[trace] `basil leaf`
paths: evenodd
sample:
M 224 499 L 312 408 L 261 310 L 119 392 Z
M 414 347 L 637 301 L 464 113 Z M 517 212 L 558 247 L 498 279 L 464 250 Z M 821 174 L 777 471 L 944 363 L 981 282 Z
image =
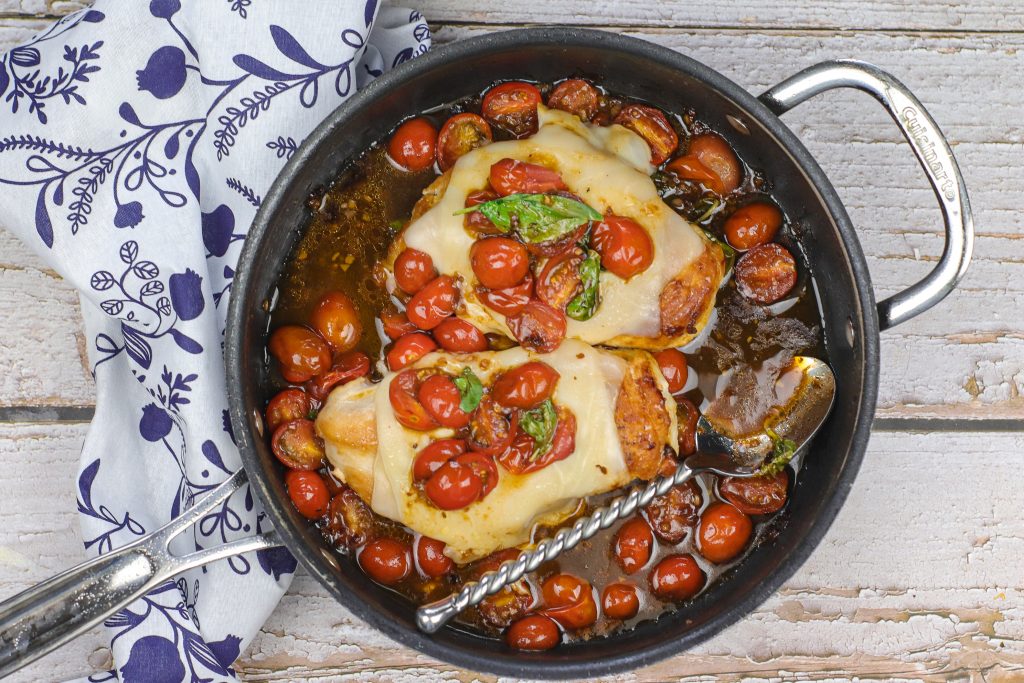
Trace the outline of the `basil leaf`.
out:
M 599 303 L 600 254 L 590 249 L 579 267 L 583 290 L 570 301 L 566 308 L 566 314 L 575 320 L 584 321 L 593 317 Z
M 781 472 L 792 459 L 795 455 L 796 445 L 794 441 L 778 436 L 775 432 L 770 429 L 765 429 L 774 442 L 773 450 L 771 454 L 762 465 L 758 473 L 763 476 L 774 476 Z
M 545 453 L 550 447 L 557 422 L 557 414 L 551 400 L 547 399 L 536 408 L 525 412 L 521 415 L 519 425 L 524 431 L 533 438 L 535 443 L 532 459 L 535 460 Z
M 471 368 L 468 367 L 463 370 L 462 374 L 453 380 L 461 396 L 460 406 L 461 410 L 467 413 L 471 412 L 478 406 L 482 399 L 483 395 L 483 387 L 479 379 L 474 373 Z
M 455 216 L 478 211 L 485 215 L 497 228 L 506 233 L 514 230 L 526 242 L 534 244 L 556 240 L 571 232 L 584 223 L 603 220 L 602 215 L 582 202 L 558 195 L 542 194 L 513 194 L 455 212 Z

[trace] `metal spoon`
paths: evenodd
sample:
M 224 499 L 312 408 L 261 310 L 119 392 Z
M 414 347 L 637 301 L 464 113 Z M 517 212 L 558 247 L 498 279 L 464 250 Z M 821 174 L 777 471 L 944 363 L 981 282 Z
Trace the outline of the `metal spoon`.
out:
M 796 357 L 787 370 L 801 373 L 788 402 L 779 408 L 766 423 L 766 433 L 734 438 L 722 433 L 704 416 L 698 421 L 697 452 L 685 459 L 671 475 L 661 476 L 614 499 L 607 505 L 578 520 L 570 527 L 561 528 L 553 537 L 540 541 L 534 548 L 522 551 L 516 559 L 505 562 L 495 571 L 486 573 L 477 581 L 467 582 L 458 592 L 440 600 L 422 606 L 417 610 L 416 619 L 419 629 L 430 634 L 436 632 L 456 615 L 532 571 L 620 520 L 633 514 L 638 508 L 702 472 L 733 477 L 752 477 L 758 475 L 759 469 L 735 465 L 735 458 L 757 456 L 762 461 L 775 441 L 768 431 L 795 442 L 797 453 L 811 440 L 830 412 L 835 397 L 835 377 L 827 364 L 815 358 Z

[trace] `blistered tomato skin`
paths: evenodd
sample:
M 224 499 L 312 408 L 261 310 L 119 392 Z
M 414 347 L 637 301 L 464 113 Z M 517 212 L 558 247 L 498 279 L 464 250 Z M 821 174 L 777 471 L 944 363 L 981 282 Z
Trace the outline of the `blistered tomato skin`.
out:
M 727 240 L 731 246 L 738 250 L 744 251 L 769 242 L 773 240 L 781 227 L 783 222 L 783 216 L 780 210 L 773 204 L 766 202 L 756 202 L 740 207 L 727 218 L 724 225 L 724 229 Z
M 425 536 L 418 536 L 414 545 L 416 561 L 421 573 L 428 577 L 439 577 L 451 573 L 455 568 L 455 562 L 444 554 L 445 543 Z
M 552 396 L 560 376 L 556 370 L 542 361 L 531 361 L 507 370 L 497 377 L 491 387 L 491 395 L 501 406 L 530 410 Z
M 290 470 L 285 475 L 285 481 L 286 487 L 293 504 L 302 516 L 311 520 L 318 519 L 326 514 L 330 500 L 328 489 L 321 476 L 317 472 Z
M 423 380 L 418 391 L 418 398 L 420 402 L 435 421 L 441 426 L 456 429 L 469 425 L 470 415 L 460 408 L 461 395 L 451 378 L 442 374 L 434 374 Z
M 401 167 L 409 171 L 421 171 L 433 166 L 435 155 L 435 149 L 437 138 L 437 131 L 431 123 L 425 119 L 418 117 L 407 121 L 400 125 L 393 135 L 388 146 L 388 153 L 392 160 Z
M 424 486 L 424 492 L 430 501 L 438 508 L 444 510 L 455 510 L 465 508 L 480 498 L 483 490 L 483 480 L 469 467 L 461 465 L 454 459 L 444 463 L 426 482 Z
M 651 558 L 654 546 L 654 537 L 650 527 L 644 519 L 639 517 L 634 517 L 625 523 L 616 534 L 613 549 L 615 558 L 619 565 L 626 574 L 632 574 L 643 568 Z
M 452 167 L 459 158 L 473 149 L 490 143 L 494 138 L 489 124 L 481 116 L 471 113 L 462 113 L 455 115 L 448 119 L 442 128 L 437 141 L 437 158 L 438 164 L 442 171 L 446 171 Z
M 769 305 L 782 299 L 792 291 L 797 279 L 797 271 L 795 259 L 787 249 L 776 243 L 767 243 L 755 247 L 746 252 L 737 262 L 734 271 L 737 287 L 742 295 L 760 304 Z
M 645 105 L 631 104 L 623 107 L 614 122 L 632 130 L 643 138 L 647 142 L 651 152 L 651 163 L 656 167 L 669 158 L 678 146 L 678 136 L 665 115 L 659 109 Z
M 406 313 L 409 320 L 420 329 L 429 331 L 435 328 L 446 318 L 454 314 L 458 301 L 458 289 L 454 279 L 447 275 L 441 275 L 431 281 L 416 293 L 408 303 Z
M 471 323 L 456 317 L 444 319 L 432 332 L 440 347 L 448 351 L 463 353 L 486 351 L 488 347 L 486 335 Z
M 545 606 L 541 613 L 553 619 L 566 629 L 581 629 L 593 625 L 597 619 L 597 606 L 590 583 L 574 575 L 562 573 L 554 575 L 546 580 L 541 588 Z
M 705 167 L 711 170 L 721 182 L 721 188 L 719 194 L 729 194 L 738 187 L 742 180 L 743 171 L 740 162 L 732 148 L 724 139 L 712 132 L 694 137 L 691 141 L 688 154 L 693 156 Z
M 531 300 L 520 312 L 507 318 L 506 322 L 510 330 L 523 347 L 539 353 L 549 353 L 557 349 L 566 335 L 567 325 L 566 317 L 563 312 L 553 308 L 538 300 Z
M 518 138 L 525 137 L 536 132 L 538 128 L 537 106 L 541 101 L 541 95 L 536 86 L 523 82 L 509 82 L 496 85 L 487 91 L 481 104 L 482 115 L 491 123 L 507 131 Z
M 594 248 L 601 256 L 602 267 L 625 280 L 646 271 L 653 262 L 654 254 L 653 242 L 645 229 L 632 219 L 616 216 L 608 215 L 593 228 L 592 243 Z
M 270 336 L 268 347 L 272 355 L 277 359 L 282 376 L 289 382 L 302 383 L 327 370 L 331 363 L 331 354 L 327 343 L 314 331 L 302 326 L 288 325 L 276 329 Z
M 361 546 L 373 538 L 375 529 L 373 513 L 362 499 L 352 489 L 344 487 L 330 499 L 326 521 L 325 532 L 333 544 L 354 548 Z
M 509 158 L 505 158 L 493 164 L 490 169 L 489 178 L 492 188 L 501 196 L 506 196 L 517 193 L 532 194 L 544 194 L 568 189 L 558 172 L 543 166 Z
M 351 381 L 369 373 L 371 363 L 367 355 L 357 351 L 349 351 L 339 355 L 336 361 L 327 372 L 315 377 L 304 385 L 307 391 L 312 398 L 320 402 L 325 401 L 331 391 L 337 386 Z
M 405 335 L 396 340 L 386 355 L 388 366 L 393 372 L 411 365 L 430 352 L 436 350 L 437 345 L 433 338 L 424 333 L 419 332 Z
M 741 554 L 746 547 L 752 535 L 753 527 L 750 517 L 728 503 L 714 503 L 702 513 L 698 529 L 698 547 L 701 555 L 710 561 L 719 564 L 730 562 Z
M 404 426 L 414 430 L 427 431 L 437 428 L 437 424 L 419 401 L 417 397 L 417 374 L 415 370 L 409 369 L 401 372 L 392 379 L 389 385 L 389 398 L 396 420 Z
M 489 395 L 485 395 L 476 409 L 471 415 L 469 445 L 473 450 L 494 456 L 502 454 L 511 444 L 514 434 L 514 426 L 506 414 L 506 410 Z
M 548 96 L 548 107 L 568 112 L 574 114 L 584 121 L 589 122 L 597 114 L 600 102 L 600 92 L 592 85 L 586 81 L 579 79 L 568 79 L 558 84 Z
M 308 418 L 313 408 L 313 404 L 309 397 L 304 391 L 294 388 L 289 388 L 280 392 L 271 399 L 265 411 L 266 426 L 269 433 L 273 433 L 284 422 L 297 419 Z
M 685 355 L 677 349 L 671 348 L 653 354 L 668 384 L 669 392 L 675 394 L 683 390 L 686 384 L 688 376 L 688 367 Z
M 676 397 L 677 411 L 679 455 L 683 457 L 693 454 L 696 450 L 696 435 L 697 427 L 700 417 L 700 412 L 692 402 L 682 397 Z
M 656 596 L 664 600 L 678 601 L 693 598 L 703 587 L 706 580 L 705 574 L 691 555 L 687 554 L 668 555 L 658 563 L 650 575 L 650 586 Z
M 513 316 L 522 312 L 526 305 L 531 301 L 534 291 L 534 277 L 528 273 L 521 283 L 509 288 L 494 290 L 489 290 L 485 288 L 477 288 L 476 293 L 478 297 L 486 306 L 500 314 L 507 316 Z
M 582 278 L 579 269 L 584 259 L 584 252 L 577 247 L 562 254 L 551 258 L 546 262 L 537 279 L 536 294 L 539 300 L 557 310 L 564 311 L 569 303 L 582 289 Z
M 656 536 L 666 543 L 675 544 L 683 540 L 689 531 L 698 521 L 697 513 L 702 503 L 702 496 L 700 488 L 692 479 L 680 485 L 672 487 L 665 495 L 656 497 L 643 509 Z
M 413 475 L 415 480 L 419 481 L 428 479 L 432 475 L 446 462 L 466 452 L 467 446 L 465 439 L 449 438 L 434 441 L 420 450 L 414 460 L 413 469 Z
M 471 268 L 482 286 L 493 290 L 513 287 L 521 283 L 529 271 L 529 254 L 524 245 L 516 240 L 504 237 L 490 237 L 474 242 L 470 250 Z
M 602 596 L 602 606 L 603 614 L 610 619 L 627 620 L 636 616 L 639 611 L 640 604 L 636 587 L 631 584 L 625 582 L 609 584 L 604 590 Z
M 323 443 L 315 432 L 314 423 L 308 419 L 297 419 L 283 423 L 274 431 L 271 441 L 272 451 L 279 461 L 291 469 L 300 470 L 317 470 L 321 465 L 326 455 Z
M 358 309 L 350 297 L 339 291 L 334 291 L 326 294 L 317 305 L 312 314 L 310 321 L 313 327 L 331 347 L 335 353 L 343 353 L 351 350 L 358 344 L 363 332 Z
M 552 649 L 561 642 L 561 633 L 556 623 L 548 617 L 538 614 L 532 614 L 524 617 L 516 621 L 510 626 L 505 635 L 506 644 L 513 648 L 528 651 L 542 651 Z
M 404 579 L 410 574 L 412 565 L 410 551 L 407 545 L 390 538 L 381 538 L 370 542 L 358 553 L 358 564 L 373 580 L 384 585 L 393 585 Z
M 742 512 L 749 515 L 762 515 L 776 513 L 786 504 L 789 481 L 788 470 L 784 470 L 775 475 L 750 478 L 735 478 L 729 477 L 722 479 L 719 483 L 719 490 L 723 498 Z
M 380 315 L 381 325 L 386 336 L 392 340 L 396 340 L 406 334 L 417 330 L 416 326 L 409 321 L 405 313 L 390 305 Z
M 396 257 L 394 265 L 394 275 L 396 283 L 401 290 L 410 295 L 417 293 L 437 276 L 437 272 L 433 264 L 432 257 L 427 253 L 411 248 L 406 248 Z

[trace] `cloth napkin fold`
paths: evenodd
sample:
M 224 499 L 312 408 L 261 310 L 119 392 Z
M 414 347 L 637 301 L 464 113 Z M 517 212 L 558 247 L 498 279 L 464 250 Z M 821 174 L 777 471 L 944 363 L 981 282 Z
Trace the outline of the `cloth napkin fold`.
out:
M 99 0 L 91 7 L 65 17 L 0 58 L 0 215 L 4 223 L 79 291 L 97 393 L 96 412 L 82 451 L 77 500 L 87 552 L 100 555 L 161 526 L 240 467 L 227 413 L 222 347 L 228 297 L 241 242 L 273 178 L 314 126 L 367 81 L 430 48 L 430 33 L 419 12 L 377 5 L 377 0 L 290 2 L 286 0 L 152 0 L 146 3 Z M 87 679 L 157 682 L 235 680 L 231 665 L 256 633 L 289 584 L 297 563 L 284 549 L 240 556 L 186 573 L 106 621 L 115 668 Z M 176 552 L 190 552 L 267 529 L 267 520 L 247 488 L 177 540 Z

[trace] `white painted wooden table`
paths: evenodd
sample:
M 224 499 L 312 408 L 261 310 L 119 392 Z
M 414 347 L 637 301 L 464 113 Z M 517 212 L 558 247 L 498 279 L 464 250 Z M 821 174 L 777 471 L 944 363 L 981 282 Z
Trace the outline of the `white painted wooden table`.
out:
M 698 649 L 633 674 L 633 679 L 829 680 L 854 678 L 995 681 L 1024 680 L 1024 433 L 1016 432 L 1024 415 L 1024 232 L 1018 214 L 1024 184 L 1022 97 L 1024 90 L 1024 7 L 1019 0 L 920 0 L 910 3 L 869 0 L 750 0 L 728 3 L 649 0 L 585 3 L 568 0 L 407 0 L 424 11 L 440 43 L 524 23 L 582 23 L 648 38 L 705 62 L 756 93 L 812 62 L 850 56 L 878 63 L 910 86 L 944 127 L 966 176 L 978 230 L 974 264 L 959 290 L 937 309 L 883 336 L 879 417 L 863 469 L 843 510 L 819 549 L 783 589 L 747 618 Z M 0 581 L 0 597 L 12 594 L 83 558 L 75 512 L 74 474 L 93 399 L 75 294 L 10 235 L 0 230 Z M 858 227 L 879 295 L 892 293 L 924 274 L 941 253 L 938 210 L 912 155 L 880 108 L 865 95 L 836 91 L 804 105 L 784 117 L 827 171 Z M 337 604 L 310 577 L 301 575 L 237 666 L 244 680 L 363 679 L 488 679 L 432 660 L 385 639 Z M 62 680 L 108 666 L 110 656 L 96 631 L 18 673 L 11 681 Z M 0 0 L 0 50 L 12 46 L 78 3 L 59 0 Z

